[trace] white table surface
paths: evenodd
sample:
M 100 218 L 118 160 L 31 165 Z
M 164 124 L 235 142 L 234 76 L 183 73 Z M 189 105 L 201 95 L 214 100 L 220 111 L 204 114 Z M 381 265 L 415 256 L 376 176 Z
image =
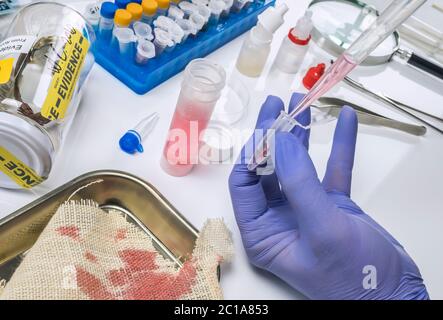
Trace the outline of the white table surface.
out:
M 223 267 L 221 283 L 227 299 L 295 299 L 304 297 L 276 278 L 249 265 L 234 218 L 229 196 L 227 181 L 231 169 L 231 165 L 199 166 L 188 176 L 180 178 L 170 177 L 160 169 L 159 159 L 180 88 L 182 74 L 177 75 L 145 95 L 141 96 L 135 94 L 98 65 L 94 65 L 81 105 L 64 147 L 59 155 L 51 177 L 44 187 L 48 191 L 86 172 L 103 169 L 123 170 L 136 175 L 152 183 L 192 223 L 199 229 L 207 218 L 223 217 L 232 231 L 236 249 L 235 259 L 231 264 Z M 443 178 L 443 160 L 442 135 L 430 129 L 424 137 L 417 137 L 387 129 L 360 126 L 358 140 L 352 190 L 352 198 L 369 214 L 402 243 L 419 267 L 432 298 L 443 298 L 443 251 L 440 246 L 443 242 L 443 189 L 441 185 Z M 435 80 L 412 69 L 394 62 L 386 65 L 359 68 L 352 73 L 353 77 L 374 90 L 378 90 L 408 103 L 443 117 L 443 82 Z M 266 76 L 281 41 L 287 31 L 304 12 L 309 1 L 301 0 L 285 0 L 291 10 L 287 13 L 285 25 L 275 34 L 271 56 L 263 76 L 259 80 L 244 79 L 251 91 L 252 98 L 247 117 L 237 126 L 252 129 L 262 98 L 273 90 L 266 84 Z M 130 157 L 118 149 L 118 138 L 141 118 L 155 111 L 159 112 L 161 118 L 154 132 L 144 143 L 147 152 Z M 321 178 L 330 151 L 334 122 L 326 125 L 313 127 L 310 152 Z M 373 110 L 403 121 L 410 120 L 384 106 L 357 93 L 343 84 L 339 86 L 329 94 L 363 104 Z M 37 198 L 39 194 L 0 190 L 0 218 Z M 222 65 L 230 72 L 234 70 L 235 61 L 244 37 L 243 35 L 207 57 Z M 322 60 L 326 62 L 329 58 L 313 45 L 303 69 Z M 277 86 L 286 88 L 285 99 L 289 100 L 289 93 L 297 88 L 299 79 L 295 78 L 290 88 L 289 82 L 280 82 Z M 313 52 L 322 53 L 321 57 Z

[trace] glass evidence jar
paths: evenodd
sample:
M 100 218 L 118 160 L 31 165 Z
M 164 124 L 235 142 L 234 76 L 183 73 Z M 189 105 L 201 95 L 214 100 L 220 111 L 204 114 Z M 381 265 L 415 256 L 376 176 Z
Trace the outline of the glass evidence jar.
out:
M 189 63 L 184 72 L 184 76 L 181 89 L 176 108 L 170 127 L 166 143 L 164 147 L 161 163 L 162 168 L 169 174 L 175 176 L 182 176 L 187 175 L 198 162 L 199 158 L 199 149 L 202 139 L 201 134 L 206 129 L 217 101 L 219 99 L 226 82 L 226 74 L 224 69 L 220 66 L 206 59 L 195 59 Z
M 56 153 L 60 148 L 75 115 L 84 85 L 94 62 L 90 49 L 95 39 L 94 31 L 81 14 L 71 8 L 59 3 L 40 2 L 22 8 L 16 15 L 9 28 L 4 41 L 0 43 L 0 187 L 15 189 L 20 188 L 32 188 L 45 180 L 49 175 Z

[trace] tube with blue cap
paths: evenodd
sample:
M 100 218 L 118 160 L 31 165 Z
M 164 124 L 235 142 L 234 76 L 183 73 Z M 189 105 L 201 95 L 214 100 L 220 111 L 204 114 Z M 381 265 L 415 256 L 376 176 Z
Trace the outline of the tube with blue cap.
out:
M 136 152 L 143 153 L 144 149 L 142 145 L 142 141 L 152 132 L 156 125 L 159 119 L 158 113 L 153 113 L 139 122 L 134 128 L 126 132 L 119 141 L 119 145 L 121 149 L 125 152 L 129 154 L 135 154 Z
M 112 35 L 112 31 L 114 26 L 114 22 L 115 12 L 116 12 L 118 8 L 115 4 L 116 3 L 108 2 L 103 2 L 100 9 L 99 31 L 101 35 L 101 36 L 106 37 L 110 39 Z

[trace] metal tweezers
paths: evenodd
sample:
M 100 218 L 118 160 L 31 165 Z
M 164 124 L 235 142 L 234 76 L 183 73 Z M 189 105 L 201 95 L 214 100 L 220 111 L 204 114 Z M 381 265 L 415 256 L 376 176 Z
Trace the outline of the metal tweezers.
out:
M 427 113 L 418 109 L 405 104 L 389 97 L 381 93 L 377 93 L 370 90 L 365 87 L 360 83 L 348 77 L 344 77 L 344 82 L 350 86 L 386 104 L 391 106 L 400 111 L 435 130 L 442 134 L 443 134 L 443 130 L 439 128 L 434 125 L 411 112 L 406 109 L 408 109 L 419 113 L 434 119 L 438 121 L 443 123 L 443 118 Z

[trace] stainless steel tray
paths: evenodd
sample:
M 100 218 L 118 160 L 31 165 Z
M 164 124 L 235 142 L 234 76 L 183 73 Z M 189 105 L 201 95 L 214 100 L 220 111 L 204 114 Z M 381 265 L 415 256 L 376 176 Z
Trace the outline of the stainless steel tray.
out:
M 116 210 L 124 215 L 130 221 L 135 223 L 152 237 L 155 246 L 163 255 L 171 259 L 181 266 L 193 251 L 198 232 L 152 185 L 134 176 L 118 171 L 96 171 L 81 176 L 71 181 L 6 217 L 0 220 L 0 279 L 9 280 L 25 254 L 33 245 L 59 206 L 67 200 L 73 193 L 77 191 L 71 200 L 90 199 L 96 202 L 105 211 L 111 209 Z M 101 180 L 101 183 L 92 183 Z

